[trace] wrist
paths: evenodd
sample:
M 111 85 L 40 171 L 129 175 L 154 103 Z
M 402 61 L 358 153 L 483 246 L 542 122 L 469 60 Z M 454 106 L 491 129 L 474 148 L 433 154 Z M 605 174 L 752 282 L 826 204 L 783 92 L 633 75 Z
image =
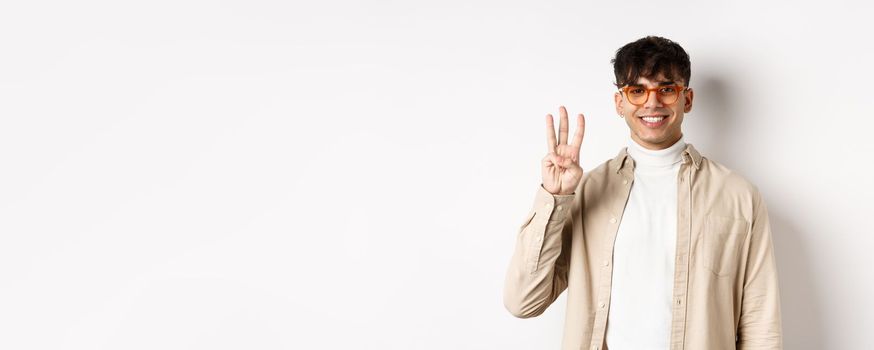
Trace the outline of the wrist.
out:
M 544 190 L 552 195 L 556 196 L 557 195 L 571 195 L 575 194 L 575 191 L 572 191 L 568 193 L 563 192 L 559 191 L 555 193 L 552 192 L 547 189 L 541 183 L 541 186 Z

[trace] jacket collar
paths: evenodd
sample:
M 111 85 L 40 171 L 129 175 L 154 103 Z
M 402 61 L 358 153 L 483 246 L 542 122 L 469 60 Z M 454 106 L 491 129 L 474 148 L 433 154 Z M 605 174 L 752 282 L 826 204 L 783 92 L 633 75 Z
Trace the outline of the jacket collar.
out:
M 693 165 L 697 171 L 700 167 L 701 159 L 702 157 L 692 144 L 687 142 L 683 152 L 684 162 L 688 162 L 688 159 L 691 158 Z M 614 159 L 614 164 L 616 164 L 614 168 L 616 173 L 619 173 L 622 168 L 626 165 L 626 159 L 631 164 L 630 166 L 633 171 L 634 167 L 634 160 L 628 156 L 627 146 L 622 148 L 618 154 Z

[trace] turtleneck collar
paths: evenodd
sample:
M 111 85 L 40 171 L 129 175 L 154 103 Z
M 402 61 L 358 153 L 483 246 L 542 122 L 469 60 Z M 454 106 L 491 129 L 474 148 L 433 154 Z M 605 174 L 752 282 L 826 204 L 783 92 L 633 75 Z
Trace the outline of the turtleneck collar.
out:
M 635 165 L 649 167 L 661 167 L 670 166 L 683 161 L 682 154 L 686 146 L 683 134 L 680 139 L 672 145 L 665 149 L 659 150 L 650 150 L 645 148 L 629 137 L 627 152 L 635 162 Z

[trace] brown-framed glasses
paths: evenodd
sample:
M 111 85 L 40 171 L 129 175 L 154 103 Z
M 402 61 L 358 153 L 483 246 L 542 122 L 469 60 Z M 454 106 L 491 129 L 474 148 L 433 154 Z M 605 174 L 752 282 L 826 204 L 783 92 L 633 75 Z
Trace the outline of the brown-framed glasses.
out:
M 651 92 L 655 90 L 658 101 L 666 105 L 670 105 L 676 103 L 681 92 L 689 88 L 676 84 L 671 85 L 665 85 L 652 88 L 646 88 L 642 86 L 636 86 L 626 85 L 619 89 L 625 94 L 627 99 L 630 103 L 638 106 L 642 106 L 647 102 Z

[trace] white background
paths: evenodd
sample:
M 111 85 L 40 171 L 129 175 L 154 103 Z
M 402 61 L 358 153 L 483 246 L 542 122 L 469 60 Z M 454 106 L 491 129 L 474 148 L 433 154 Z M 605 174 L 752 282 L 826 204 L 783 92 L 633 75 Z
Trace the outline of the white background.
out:
M 684 125 L 685 138 L 705 155 L 738 171 L 760 188 L 770 211 L 781 282 L 786 349 L 874 349 L 872 222 L 874 152 L 871 63 L 874 59 L 870 5 L 837 1 L 802 3 L 647 1 L 610 2 L 332 1 L 315 2 L 189 1 L 114 2 L 4 1 L 0 7 L 0 349 L 558 349 L 564 318 L 564 294 L 541 318 L 514 319 L 502 305 L 503 280 L 517 231 L 540 182 L 539 162 L 545 153 L 544 114 L 557 113 L 559 104 L 587 115 L 582 165 L 587 170 L 614 156 L 630 137 L 626 124 L 614 113 L 611 57 L 620 46 L 650 33 L 678 41 L 691 55 L 695 105 Z

